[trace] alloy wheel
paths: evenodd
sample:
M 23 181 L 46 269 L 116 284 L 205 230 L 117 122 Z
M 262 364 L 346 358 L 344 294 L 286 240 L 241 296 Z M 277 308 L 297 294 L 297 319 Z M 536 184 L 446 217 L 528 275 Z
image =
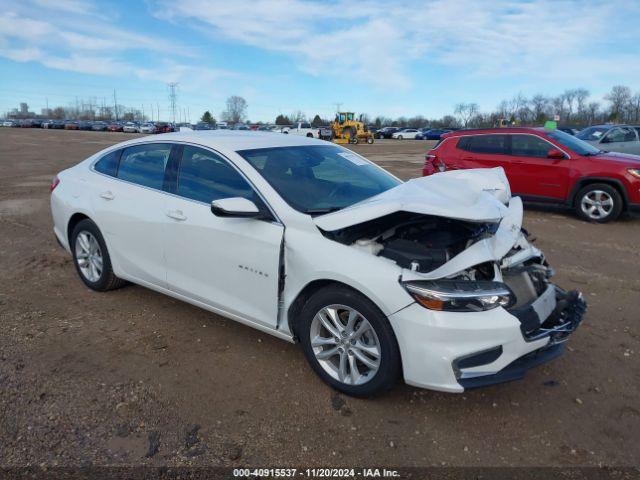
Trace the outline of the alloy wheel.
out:
M 97 282 L 101 278 L 103 269 L 103 256 L 98 242 L 93 234 L 83 229 L 76 237 L 75 246 L 75 255 L 79 270 L 86 279 L 91 282 Z
M 600 220 L 610 215 L 614 207 L 614 200 L 608 193 L 602 190 L 592 190 L 584 195 L 581 200 L 581 209 L 584 214 L 591 219 L 596 220 Z
M 381 346 L 377 335 L 374 329 L 367 319 L 355 309 L 344 305 L 330 305 L 323 308 L 314 316 L 309 333 L 312 350 L 320 366 L 333 378 L 347 385 L 361 385 L 371 380 L 375 375 L 380 367 L 381 355 Z

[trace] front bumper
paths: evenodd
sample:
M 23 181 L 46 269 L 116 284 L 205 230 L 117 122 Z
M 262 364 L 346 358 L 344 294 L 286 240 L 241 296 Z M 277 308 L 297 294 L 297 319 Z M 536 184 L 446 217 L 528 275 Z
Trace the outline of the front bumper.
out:
M 581 322 L 586 310 L 586 304 L 578 292 L 565 292 L 554 286 L 556 304 L 550 312 L 541 307 L 542 299 L 518 310 L 510 312 L 502 308 L 481 312 L 468 313 L 431 311 L 417 304 L 413 304 L 389 317 L 397 338 L 402 357 L 404 379 L 409 385 L 449 392 L 461 392 L 468 389 L 519 379 L 523 377 L 527 370 L 559 356 L 563 350 L 563 343 Z

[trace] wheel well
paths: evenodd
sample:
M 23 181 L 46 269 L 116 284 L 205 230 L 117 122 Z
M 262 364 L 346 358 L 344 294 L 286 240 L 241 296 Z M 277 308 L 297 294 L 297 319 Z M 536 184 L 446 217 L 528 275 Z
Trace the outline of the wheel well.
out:
M 594 184 L 605 184 L 610 186 L 616 189 L 621 196 L 623 203 L 623 210 L 627 208 L 628 202 L 626 191 L 622 184 L 618 181 L 612 179 L 602 178 L 586 178 L 588 179 L 583 179 L 578 182 L 571 199 L 571 205 L 575 205 L 576 199 L 579 192 L 581 190 L 585 187 Z
M 81 221 L 85 219 L 89 219 L 89 217 L 83 214 L 79 213 L 75 213 L 70 219 L 68 223 L 67 230 L 67 237 L 68 243 L 71 249 L 71 236 L 76 225 Z
M 304 305 L 312 295 L 321 289 L 331 285 L 336 285 L 350 289 L 362 295 L 362 293 L 347 284 L 333 280 L 324 279 L 322 280 L 315 280 L 306 285 L 299 293 L 296 298 L 291 304 L 287 312 L 287 316 L 289 328 L 295 338 L 298 339 L 297 324 L 299 320 L 299 315 Z

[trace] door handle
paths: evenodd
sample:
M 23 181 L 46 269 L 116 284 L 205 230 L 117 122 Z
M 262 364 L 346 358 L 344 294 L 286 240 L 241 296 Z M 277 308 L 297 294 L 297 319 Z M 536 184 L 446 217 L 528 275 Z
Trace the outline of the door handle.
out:
M 100 197 L 106 200 L 112 200 L 116 197 L 114 195 L 111 191 L 107 191 L 100 193 Z
M 168 217 L 178 221 L 183 221 L 187 219 L 187 217 L 183 214 L 181 210 L 172 210 L 174 211 L 165 212 Z

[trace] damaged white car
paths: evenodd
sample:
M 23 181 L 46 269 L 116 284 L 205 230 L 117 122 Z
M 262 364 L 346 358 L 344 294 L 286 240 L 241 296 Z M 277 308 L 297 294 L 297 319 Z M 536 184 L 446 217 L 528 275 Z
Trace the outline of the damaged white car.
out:
M 553 273 L 540 250 L 531 245 L 522 226 L 522 200 L 512 197 L 502 169 L 453 171 L 404 182 L 352 151 L 320 140 L 249 132 L 206 131 L 173 133 L 117 144 L 60 173 L 53 182 L 51 201 L 55 233 L 61 245 L 72 254 L 80 278 L 90 288 L 105 292 L 129 281 L 151 288 L 301 345 L 312 368 L 327 384 L 350 395 L 367 396 L 389 389 L 401 376 L 410 385 L 450 392 L 521 378 L 526 370 L 561 354 L 564 342 L 580 323 L 587 306 L 578 292 L 566 292 L 549 282 Z

